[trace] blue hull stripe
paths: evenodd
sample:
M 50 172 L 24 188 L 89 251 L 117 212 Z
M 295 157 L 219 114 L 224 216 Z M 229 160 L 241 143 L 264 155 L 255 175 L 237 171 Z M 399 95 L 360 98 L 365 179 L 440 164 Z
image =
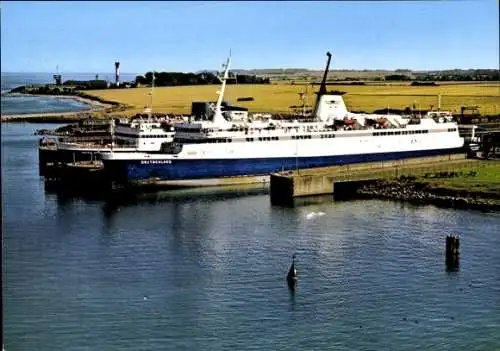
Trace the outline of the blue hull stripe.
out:
M 457 153 L 462 149 L 442 149 L 440 150 L 426 150 L 391 153 L 382 153 L 328 156 L 296 158 L 295 157 L 285 158 L 243 159 L 183 160 L 172 160 L 172 164 L 141 164 L 141 161 L 104 161 L 106 171 L 113 180 L 125 182 L 130 182 L 158 178 L 162 180 L 180 180 L 203 179 L 227 177 L 268 175 L 274 172 L 308 168 L 320 167 L 378 161 L 395 160 L 408 158 L 432 156 Z

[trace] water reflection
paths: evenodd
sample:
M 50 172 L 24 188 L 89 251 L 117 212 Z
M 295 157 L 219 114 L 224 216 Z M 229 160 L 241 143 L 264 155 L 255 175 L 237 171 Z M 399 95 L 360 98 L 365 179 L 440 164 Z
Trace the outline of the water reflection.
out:
M 73 199 L 79 199 L 88 202 L 103 201 L 106 205 L 106 211 L 113 213 L 118 207 L 134 205 L 141 203 L 156 204 L 164 202 L 182 203 L 199 202 L 197 201 L 210 202 L 215 202 L 247 196 L 260 195 L 268 193 L 268 188 L 260 186 L 218 187 L 176 189 L 161 191 L 153 191 L 147 192 L 132 189 L 112 191 L 104 187 L 103 188 L 83 187 L 79 185 L 69 185 L 58 182 L 45 182 L 45 192 L 48 197 L 56 196 L 58 202 L 64 204 Z

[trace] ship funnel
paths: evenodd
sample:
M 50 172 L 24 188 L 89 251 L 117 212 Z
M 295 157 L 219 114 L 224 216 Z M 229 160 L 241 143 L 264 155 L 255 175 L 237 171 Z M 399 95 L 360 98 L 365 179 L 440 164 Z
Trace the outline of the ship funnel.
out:
M 343 120 L 348 113 L 344 100 L 342 96 L 343 92 L 334 92 L 318 96 L 318 100 L 316 106 L 315 118 L 319 120 L 325 122 L 336 120 Z

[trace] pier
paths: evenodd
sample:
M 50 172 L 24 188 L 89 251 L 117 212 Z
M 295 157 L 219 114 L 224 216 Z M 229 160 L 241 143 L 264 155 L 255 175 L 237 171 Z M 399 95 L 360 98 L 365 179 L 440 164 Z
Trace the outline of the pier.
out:
M 455 154 L 378 162 L 363 163 L 293 171 L 271 174 L 270 193 L 272 204 L 286 205 L 291 204 L 295 198 L 300 197 L 322 195 L 351 192 L 360 184 L 364 184 L 379 180 L 395 178 L 403 176 L 416 176 L 431 172 L 442 171 L 469 166 L 476 161 L 467 159 L 466 153 Z

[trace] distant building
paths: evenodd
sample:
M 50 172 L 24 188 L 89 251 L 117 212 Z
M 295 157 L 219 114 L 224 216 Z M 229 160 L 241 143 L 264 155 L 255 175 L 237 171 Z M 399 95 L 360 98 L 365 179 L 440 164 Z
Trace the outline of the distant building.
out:
M 56 85 L 62 85 L 62 75 L 60 74 L 54 74 L 53 77 L 54 80 Z

